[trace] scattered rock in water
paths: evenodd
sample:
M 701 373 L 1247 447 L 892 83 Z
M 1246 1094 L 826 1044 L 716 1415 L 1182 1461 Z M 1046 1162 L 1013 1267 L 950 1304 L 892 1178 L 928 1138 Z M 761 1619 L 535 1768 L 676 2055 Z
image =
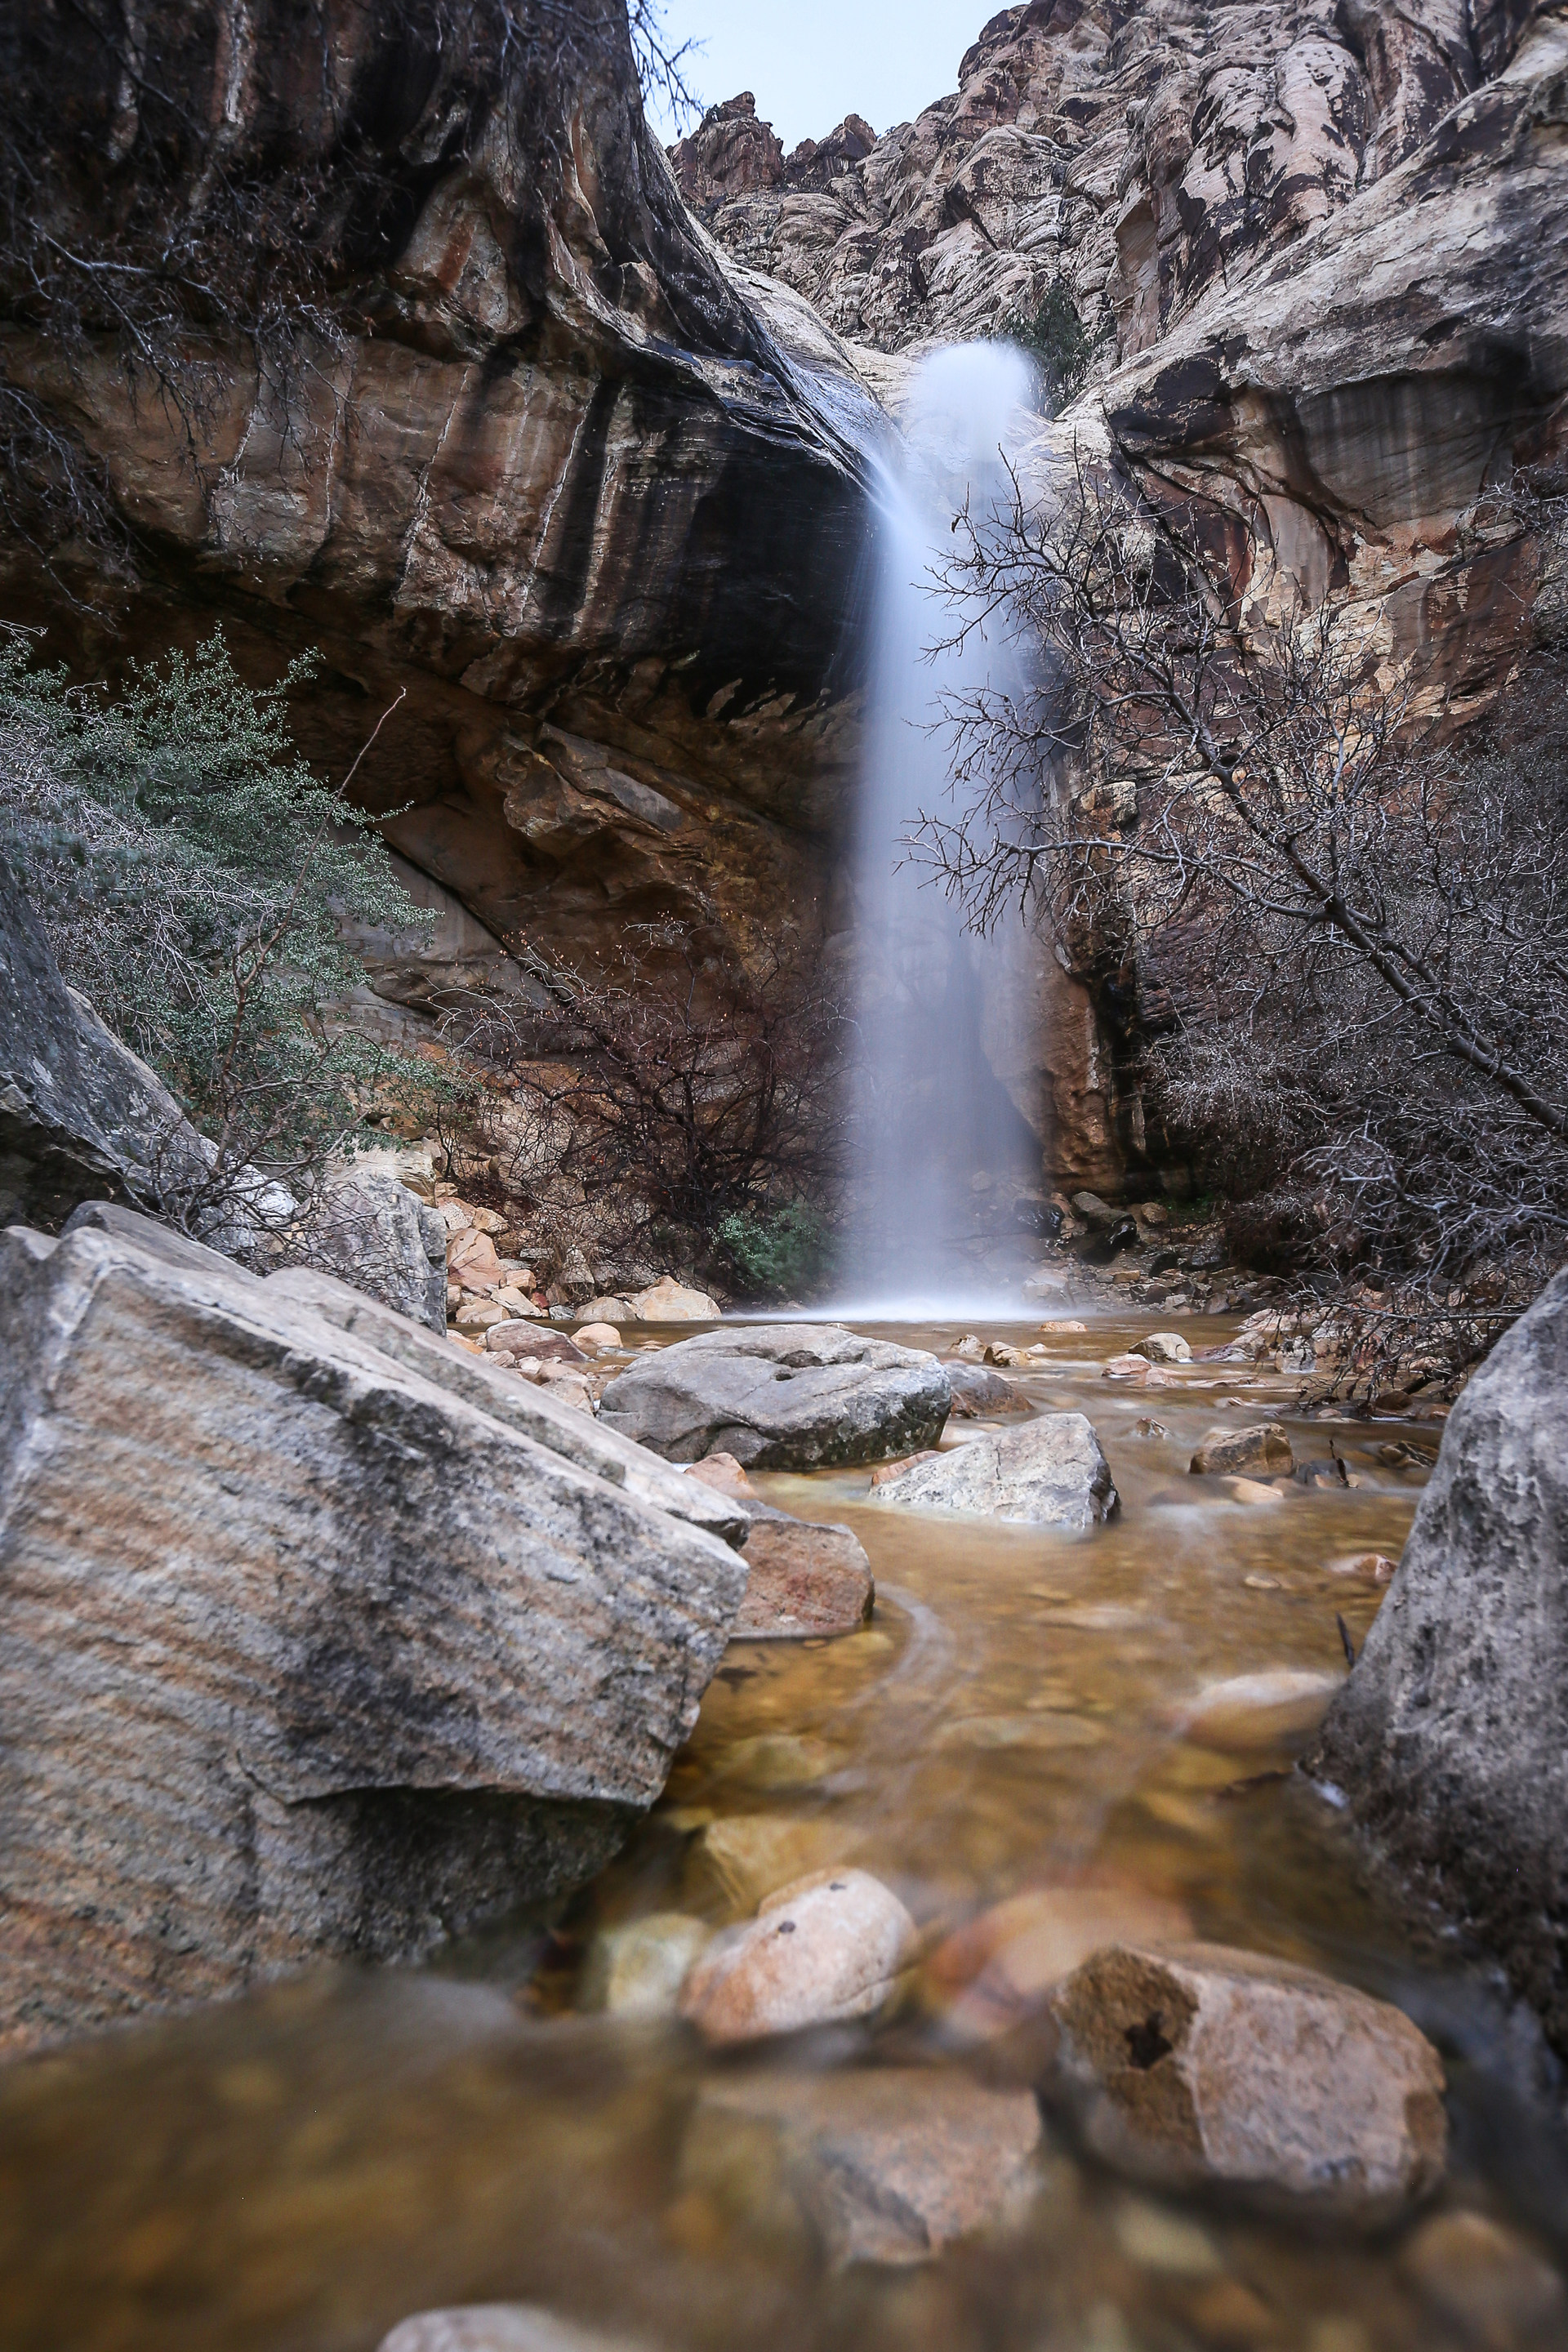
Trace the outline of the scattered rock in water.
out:
M 855 1843 L 855 1833 L 836 1822 L 773 1814 L 739 1814 L 710 1822 L 703 1831 L 696 1847 L 699 1861 L 734 1914 L 751 1916 L 770 1895 L 844 1861 Z
M 955 2070 L 889 2067 L 808 2075 L 765 2072 L 709 2080 L 699 2097 L 682 2165 L 682 2182 L 743 2221 L 776 2212 L 780 2198 L 792 2199 L 836 2268 L 859 2261 L 903 2265 L 929 2261 L 955 2241 L 1020 2220 L 1037 2184 L 1034 2159 L 1042 2132 L 1038 2106 L 1031 2092 L 988 2089 Z
M 1141 1353 L 1127 1352 L 1110 1359 L 1101 1366 L 1101 1379 L 1126 1384 L 1156 1387 L 1170 1384 L 1167 1376 Z
M 605 1320 L 595 1320 L 579 1326 L 572 1335 L 574 1342 L 579 1349 L 595 1355 L 608 1349 L 618 1349 L 621 1344 L 619 1329 L 613 1324 Z
M 775 1732 L 761 1734 L 739 1742 L 726 1751 L 716 1778 L 769 1793 L 814 1785 L 829 1776 L 843 1760 L 842 1752 L 808 1735 Z
M 984 1361 L 987 1366 L 1017 1369 L 1027 1369 L 1028 1358 L 1026 1351 L 1010 1343 L 1003 1341 L 989 1341 L 984 1348 Z
M 1397 1570 L 1397 1562 L 1388 1556 L 1373 1551 L 1337 1556 L 1324 1563 L 1327 1572 L 1337 1575 L 1360 1577 L 1379 1584 L 1390 1583 Z
M 1556 2270 L 1515 2233 L 1477 2211 L 1457 2210 L 1435 2214 L 1420 2223 L 1401 2246 L 1397 2259 L 1400 2271 L 1438 2316 L 1486 2352 L 1507 2352 L 1562 2315 L 1564 2301 L 1563 2281 Z
M 1223 1490 L 1230 1500 L 1245 1506 L 1279 1506 L 1285 1497 L 1279 1487 L 1247 1477 L 1232 1476 L 1222 1480 Z
M 967 1334 L 955 1344 L 951 1352 L 953 1359 L 959 1361 L 980 1365 L 984 1362 L 985 1344 L 977 1334 Z
M 1184 1336 L 1172 1332 L 1153 1332 L 1133 1344 L 1131 1353 L 1146 1357 L 1150 1361 L 1160 1364 L 1184 1364 L 1192 1361 L 1192 1348 Z
M 1234 1431 L 1214 1428 L 1202 1438 L 1191 1459 L 1189 1468 L 1194 1475 L 1232 1476 L 1289 1475 L 1294 1468 L 1294 1458 L 1288 1436 L 1279 1423 L 1266 1423 Z
M 940 2011 L 950 2032 L 964 2041 L 987 2040 L 1011 2030 L 1041 2007 L 1051 1992 L 1095 1951 L 1109 1943 L 1186 1941 L 1192 1937 L 1192 1919 L 1182 1906 L 1140 1889 L 1065 1885 L 1025 1892 L 999 1903 L 945 1938 L 926 1961 L 921 1979 L 925 2001 Z
M 733 1640 L 789 1639 L 843 1634 L 859 1630 L 873 1612 L 875 1591 L 868 1558 L 857 1537 L 846 1527 L 769 1517 L 753 1519 L 743 1553 L 749 1569 L 747 1589 L 731 1632 Z
M 1174 2188 L 1223 2187 L 1278 2206 L 1373 2226 L 1388 2221 L 1435 2188 L 1444 2170 L 1447 2140 L 1442 2063 L 1430 2043 L 1398 2009 L 1309 1970 L 1260 1956 L 1204 1944 L 1149 1947 L 1121 1943 L 1096 1952 L 1060 1986 L 1049 2003 L 1060 2037 L 1054 2075 L 1093 2152 L 1136 2178 Z
M 1169 1440 L 1171 1433 L 1169 1428 L 1158 1420 L 1149 1417 L 1142 1417 L 1134 1424 L 1132 1434 L 1144 1439 Z
M 607 1423 L 674 1461 L 691 1462 L 716 1452 L 726 1452 L 748 1467 L 799 1470 L 880 1460 L 934 1444 L 949 1414 L 952 1389 L 935 1356 L 859 1336 L 839 1327 L 802 1325 L 723 1329 L 657 1350 L 618 1375 L 605 1392 L 601 1412 Z
M 713 2044 L 739 2043 L 872 2014 L 885 2003 L 915 1944 L 915 1927 L 901 1901 L 869 1873 L 848 1868 L 808 1878 L 767 1898 L 753 1923 L 718 1939 L 694 1968 L 681 1993 L 679 2011 Z
M 714 1931 L 707 1923 L 681 1913 L 658 1913 L 598 1931 L 590 1946 L 578 1994 L 578 2007 L 633 2018 L 674 2017 L 681 1986 L 691 1968 L 710 1941 Z
M 1182 1726 L 1185 1738 L 1194 1744 L 1224 1750 L 1273 1748 L 1306 1737 L 1317 1728 L 1344 1679 L 1342 1674 L 1302 1669 L 1273 1669 L 1244 1675 L 1207 1685 L 1183 1716 Z
M 1166 2276 L 1212 2279 L 1223 2271 L 1223 2261 L 1213 2236 L 1195 2219 L 1138 2197 L 1128 2196 L 1119 2200 L 1113 2212 L 1112 2225 L 1117 2242 L 1127 2258 L 1141 2268 Z
M 488 1327 L 485 1342 L 488 1353 L 525 1356 L 537 1362 L 554 1361 L 585 1370 L 588 1360 L 572 1339 L 563 1334 L 538 1327 L 530 1321 L 510 1320 Z
M 938 1749 L 963 1748 L 980 1749 L 1030 1748 L 1045 1752 L 1101 1745 L 1105 1735 L 1101 1727 L 1083 1716 L 1065 1710 L 1041 1709 L 1032 1712 L 957 1717 L 944 1724 L 935 1737 Z
M 1030 1397 L 1017 1385 L 986 1365 L 949 1362 L 942 1366 L 951 1388 L 952 1417 L 959 1419 L 984 1418 L 1000 1413 L 1030 1411 Z
M 1087 1332 L 1088 1327 L 1083 1321 L 1072 1319 L 1058 1319 L 1041 1323 L 1037 1328 L 1044 1334 L 1053 1336 L 1082 1335 Z
M 1015 1431 L 980 1438 L 917 1465 L 872 1490 L 868 1501 L 883 1506 L 947 1514 L 985 1517 L 1004 1523 L 1055 1527 L 1079 1532 L 1104 1521 L 1118 1510 L 1119 1501 L 1108 1465 L 1092 1425 L 1081 1413 L 1060 1413 L 1037 1419 Z
M 926 1449 L 891 1462 L 877 1465 L 871 1472 L 869 1484 L 872 1489 L 900 1476 L 907 1470 L 919 1464 L 936 1461 L 943 1457 L 938 1449 Z
M 403 2321 L 383 2338 L 377 2352 L 647 2352 L 647 2347 L 618 2335 L 613 2337 L 570 2322 L 542 2307 L 516 2305 L 458 2306 L 425 2312 Z

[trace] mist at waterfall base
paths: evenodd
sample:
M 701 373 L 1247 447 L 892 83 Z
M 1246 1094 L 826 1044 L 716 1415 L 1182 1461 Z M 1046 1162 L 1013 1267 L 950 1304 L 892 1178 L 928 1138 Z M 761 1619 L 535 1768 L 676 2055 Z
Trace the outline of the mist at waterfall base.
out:
M 1017 1308 L 1029 1263 L 1015 1210 L 1020 1192 L 1037 1196 L 1041 1172 L 1037 1104 L 1016 1102 L 994 1071 L 1026 998 L 1035 948 L 1017 918 L 984 940 L 974 938 L 910 839 L 921 812 L 951 811 L 951 731 L 942 723 L 946 698 L 986 684 L 1003 688 L 1016 656 L 998 634 L 973 633 L 962 648 L 931 649 L 952 635 L 959 614 L 934 581 L 953 555 L 952 519 L 966 501 L 980 515 L 1008 488 L 1002 457 L 1027 425 L 1035 377 L 1022 352 L 990 341 L 938 351 L 921 363 L 903 424 L 904 446 L 881 463 L 867 737 L 853 848 L 855 1053 L 852 1065 L 850 1189 L 838 1277 L 842 1311 L 892 1318 Z M 1037 1071 L 1037 1052 L 1018 1058 Z

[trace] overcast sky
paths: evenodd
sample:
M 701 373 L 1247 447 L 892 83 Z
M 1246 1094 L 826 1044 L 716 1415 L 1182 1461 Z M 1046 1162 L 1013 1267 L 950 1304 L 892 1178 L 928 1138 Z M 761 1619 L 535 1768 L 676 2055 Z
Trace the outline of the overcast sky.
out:
M 879 135 L 956 87 L 958 61 L 1001 0 L 666 0 L 663 27 L 672 48 L 689 38 L 703 44 L 688 64 L 686 79 L 707 106 L 749 89 L 754 93 L 760 116 L 772 121 L 787 152 L 804 138 L 821 138 L 852 110 L 865 116 Z M 667 139 L 674 134 L 656 114 L 656 125 Z

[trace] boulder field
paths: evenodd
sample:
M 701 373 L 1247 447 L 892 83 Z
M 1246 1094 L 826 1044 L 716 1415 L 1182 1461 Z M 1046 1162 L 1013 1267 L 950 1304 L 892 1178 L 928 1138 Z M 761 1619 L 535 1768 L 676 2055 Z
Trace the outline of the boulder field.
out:
M 0 1241 L 0 2047 L 17 2050 L 133 2010 L 227 1993 L 317 1958 L 407 1958 L 488 1916 L 573 1886 L 601 1865 L 658 1793 L 728 1640 L 747 1579 L 735 1507 L 594 1422 L 329 1276 L 296 1269 L 265 1280 L 122 1211 L 114 1232 L 89 1225 L 58 1239 L 14 1227 Z

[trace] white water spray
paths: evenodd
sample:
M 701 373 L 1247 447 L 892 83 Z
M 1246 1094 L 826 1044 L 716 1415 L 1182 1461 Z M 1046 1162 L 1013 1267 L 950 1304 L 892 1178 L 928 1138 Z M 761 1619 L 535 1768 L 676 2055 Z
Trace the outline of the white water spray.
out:
M 959 911 L 908 853 L 918 814 L 948 809 L 950 743 L 941 725 L 944 696 L 1005 683 L 1013 656 L 994 631 L 932 657 L 927 649 L 953 631 L 955 613 L 933 589 L 933 575 L 952 557 L 952 519 L 965 502 L 980 517 L 1007 488 L 1003 460 L 1026 431 L 1034 382 L 1026 361 L 1013 346 L 992 342 L 945 349 L 924 362 L 914 384 L 900 459 L 883 467 L 868 735 L 854 854 L 858 1044 L 853 1114 L 858 1144 L 842 1283 L 848 1303 L 865 1312 L 900 1317 L 1016 1305 L 1025 1266 L 1014 1205 L 1021 1190 L 1038 1186 L 1037 1106 L 1020 1106 L 996 1075 L 996 1044 L 1016 1009 L 1023 932 L 979 940 L 965 935 Z

